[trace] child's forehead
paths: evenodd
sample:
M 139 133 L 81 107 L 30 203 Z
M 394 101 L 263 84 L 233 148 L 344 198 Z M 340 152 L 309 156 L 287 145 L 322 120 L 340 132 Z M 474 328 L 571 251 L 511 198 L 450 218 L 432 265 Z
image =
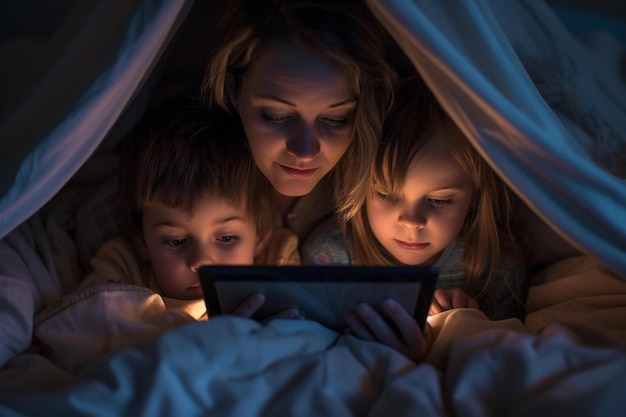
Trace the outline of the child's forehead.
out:
M 417 170 L 425 174 L 436 174 L 441 175 L 445 172 L 459 176 L 466 176 L 462 161 L 459 159 L 459 155 L 463 153 L 454 147 L 459 145 L 457 138 L 451 138 L 450 134 L 456 134 L 446 129 L 437 129 L 430 138 L 427 139 L 417 151 L 412 158 L 408 168 L 413 171 Z
M 256 234 L 256 222 L 242 210 L 237 210 L 231 205 L 199 205 L 192 214 L 184 210 L 170 207 L 155 205 L 144 212 L 142 221 L 144 230 L 168 230 L 193 235 L 204 236 L 228 232 Z
M 432 173 L 437 173 L 444 170 L 449 171 L 453 171 L 464 172 L 460 163 L 454 156 L 448 147 L 440 143 L 436 143 L 431 146 L 425 147 L 414 155 L 409 164 L 408 170 L 419 170 L 425 174 Z
M 418 154 L 439 154 L 439 156 L 458 154 L 461 147 L 466 147 L 463 142 L 467 140 L 459 129 L 455 125 L 446 123 L 439 123 L 429 134 L 420 138 L 417 138 L 418 143 L 416 145 L 417 149 L 415 153 Z
M 244 198 L 237 202 L 227 196 L 213 193 L 205 193 L 200 195 L 196 195 L 191 198 L 185 199 L 161 199 L 157 197 L 143 203 L 143 213 L 158 210 L 168 212 L 175 212 L 191 218 L 200 215 L 210 217 L 223 212 L 246 213 L 246 207 Z

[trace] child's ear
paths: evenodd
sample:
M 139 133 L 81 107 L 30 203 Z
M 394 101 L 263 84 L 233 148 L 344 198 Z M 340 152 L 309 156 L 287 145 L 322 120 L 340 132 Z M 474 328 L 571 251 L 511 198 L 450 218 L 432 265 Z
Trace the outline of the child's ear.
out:
M 257 238 L 257 242 L 255 247 L 254 256 L 256 257 L 260 255 L 265 249 L 269 243 L 271 239 L 272 235 L 272 230 L 270 229 L 264 236 L 260 236 Z

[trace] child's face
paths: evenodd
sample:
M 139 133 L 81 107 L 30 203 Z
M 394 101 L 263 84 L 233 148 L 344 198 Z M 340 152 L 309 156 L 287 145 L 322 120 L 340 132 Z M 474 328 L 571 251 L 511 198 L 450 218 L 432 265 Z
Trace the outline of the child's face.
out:
M 336 67 L 320 56 L 298 45 L 274 42 L 255 59 L 244 76 L 235 103 L 241 117 L 255 162 L 261 171 L 269 180 L 278 193 L 288 196 L 300 196 L 308 194 L 322 178 L 332 169 L 349 147 L 353 137 L 353 120 L 357 102 L 348 78 Z
M 183 210 L 168 208 L 161 205 L 152 205 L 144 210 L 143 221 L 145 247 L 142 254 L 151 263 L 160 286 L 167 296 L 180 299 L 196 299 L 202 296 L 197 271 L 202 264 L 253 264 L 258 238 L 255 226 L 243 209 L 237 209 L 221 199 L 205 197 L 199 201 L 191 216 Z
M 440 143 L 450 131 L 441 127 L 411 161 L 400 196 L 396 198 L 383 195 L 373 188 L 368 194 L 366 200 L 367 215 L 372 230 L 379 242 L 400 262 L 407 265 L 430 266 L 437 260 L 438 256 L 458 235 L 463 225 L 470 203 L 472 191 L 472 182 L 457 163 L 451 157 L 445 146 Z

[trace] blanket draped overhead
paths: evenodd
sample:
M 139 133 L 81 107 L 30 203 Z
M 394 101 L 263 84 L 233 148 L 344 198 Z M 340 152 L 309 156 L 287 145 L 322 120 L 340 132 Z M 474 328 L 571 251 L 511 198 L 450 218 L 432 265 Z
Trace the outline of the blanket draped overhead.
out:
M 409 57 L 452 118 L 491 165 L 543 220 L 573 245 L 599 259 L 621 277 L 626 278 L 626 159 L 626 86 L 615 65 L 603 65 L 603 59 L 610 60 L 574 37 L 550 7 L 540 1 L 461 0 L 453 2 L 436 2 L 420 0 L 367 0 L 368 4 Z M 0 108 L 0 238 L 4 237 L 52 198 L 99 146 L 113 124 L 142 85 L 193 3 L 189 1 L 117 1 L 81 6 L 64 21 L 63 39 L 51 39 L 48 46 L 57 48 L 56 58 L 38 79 L 13 86 L 33 85 L 22 94 L 2 95 L 16 98 L 12 109 Z M 0 42 L 0 52 L 5 58 L 36 45 L 15 40 Z
M 8 16 L 23 22 L 40 21 L 58 25 L 48 31 L 52 34 L 28 33 L 29 27 L 14 28 L 15 36 L 5 27 L 0 44 L 0 55 L 4 57 L 0 75 L 5 83 L 0 91 L 3 97 L 0 115 L 0 239 L 33 214 L 55 195 L 95 151 L 128 104 L 141 88 L 193 3 L 188 0 L 125 0 L 82 2 L 67 0 L 56 5 L 65 15 L 37 16 L 48 9 L 23 11 L 30 14 L 24 18 Z M 58 21 L 50 23 L 55 16 Z

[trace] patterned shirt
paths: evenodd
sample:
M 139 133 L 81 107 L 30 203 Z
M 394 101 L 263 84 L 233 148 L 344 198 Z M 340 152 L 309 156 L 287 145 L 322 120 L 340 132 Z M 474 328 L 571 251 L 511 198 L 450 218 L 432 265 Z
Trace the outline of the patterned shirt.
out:
M 485 299 L 479 301 L 479 307 L 490 319 L 495 320 L 510 318 L 514 317 L 523 318 L 523 310 L 520 306 L 514 294 L 521 300 L 525 298 L 523 293 L 525 270 L 523 265 L 512 262 L 504 257 L 498 265 L 496 278 L 490 285 Z M 337 221 L 333 219 L 322 224 L 303 243 L 301 249 L 302 265 L 353 265 L 354 261 L 347 240 L 340 230 Z M 459 288 L 464 289 L 466 285 L 466 278 L 463 267 L 463 245 L 459 240 L 455 240 L 443 251 L 433 266 L 437 268 L 439 272 L 436 288 Z M 485 278 L 478 283 L 478 288 L 482 288 Z

